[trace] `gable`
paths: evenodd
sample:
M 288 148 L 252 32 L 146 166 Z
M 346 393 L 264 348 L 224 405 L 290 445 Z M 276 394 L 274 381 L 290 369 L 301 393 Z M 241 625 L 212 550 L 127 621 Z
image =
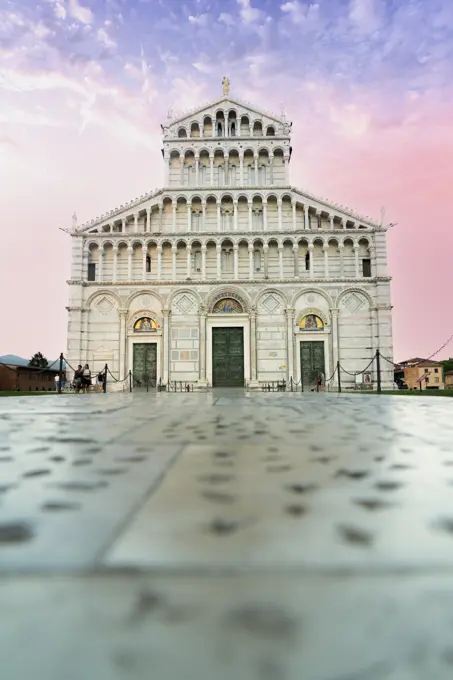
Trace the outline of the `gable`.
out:
M 166 124 L 162 126 L 164 132 L 170 136 L 177 136 L 178 130 L 182 127 L 188 130 L 193 123 L 197 123 L 201 126 L 205 117 L 215 118 L 218 111 L 222 111 L 226 118 L 230 112 L 235 113 L 238 120 L 243 116 L 247 116 L 252 124 L 256 120 L 267 126 L 272 125 L 275 127 L 275 134 L 288 134 L 291 125 L 284 117 L 280 117 L 270 112 L 267 112 L 241 100 L 225 96 L 210 103 L 206 103 L 181 115 L 168 120 Z

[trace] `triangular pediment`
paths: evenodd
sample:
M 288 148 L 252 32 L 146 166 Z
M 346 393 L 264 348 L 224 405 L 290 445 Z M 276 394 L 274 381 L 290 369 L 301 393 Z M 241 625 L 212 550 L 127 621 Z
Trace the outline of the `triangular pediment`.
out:
M 264 110 L 250 103 L 227 95 L 229 96 L 223 96 L 213 101 L 207 102 L 191 110 L 176 115 L 167 120 L 163 128 L 170 129 L 189 124 L 195 120 L 199 120 L 206 116 L 212 116 L 219 107 L 225 110 L 231 109 L 236 110 L 238 115 L 247 115 L 252 119 L 264 119 L 269 123 L 273 123 L 279 126 L 289 125 L 286 118 Z

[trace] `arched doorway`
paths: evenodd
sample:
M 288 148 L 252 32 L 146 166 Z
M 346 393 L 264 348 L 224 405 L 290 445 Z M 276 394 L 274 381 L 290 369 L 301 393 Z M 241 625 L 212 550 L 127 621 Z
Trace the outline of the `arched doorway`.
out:
M 210 315 L 211 320 L 212 376 L 212 387 L 243 387 L 245 376 L 244 369 L 245 323 L 244 319 L 246 310 L 243 301 L 233 294 L 224 293 L 218 296 L 213 302 Z

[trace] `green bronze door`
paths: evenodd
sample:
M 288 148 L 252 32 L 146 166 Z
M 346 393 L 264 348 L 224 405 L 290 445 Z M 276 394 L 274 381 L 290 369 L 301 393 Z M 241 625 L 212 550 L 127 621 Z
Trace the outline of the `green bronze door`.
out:
M 213 383 L 213 387 L 235 387 L 244 386 L 244 350 L 243 327 L 221 327 L 212 329 L 212 341 Z
M 133 348 L 133 375 L 134 383 L 138 386 L 153 386 L 156 384 L 157 372 L 157 343 L 134 343 Z
M 324 341 L 302 341 L 300 344 L 300 356 L 302 380 L 304 390 L 310 389 L 316 386 L 319 373 L 321 372 L 325 375 Z

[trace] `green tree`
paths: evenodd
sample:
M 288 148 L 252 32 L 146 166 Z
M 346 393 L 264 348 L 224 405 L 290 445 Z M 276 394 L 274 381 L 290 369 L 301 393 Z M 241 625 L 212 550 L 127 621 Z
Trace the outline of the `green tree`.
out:
M 449 371 L 453 370 L 453 358 L 448 358 L 450 359 L 443 360 L 439 363 L 441 363 L 443 367 L 443 374 L 445 377 L 445 373 Z
M 33 356 L 28 365 L 29 367 L 44 368 L 48 366 L 48 361 L 43 355 L 41 352 L 36 352 Z

